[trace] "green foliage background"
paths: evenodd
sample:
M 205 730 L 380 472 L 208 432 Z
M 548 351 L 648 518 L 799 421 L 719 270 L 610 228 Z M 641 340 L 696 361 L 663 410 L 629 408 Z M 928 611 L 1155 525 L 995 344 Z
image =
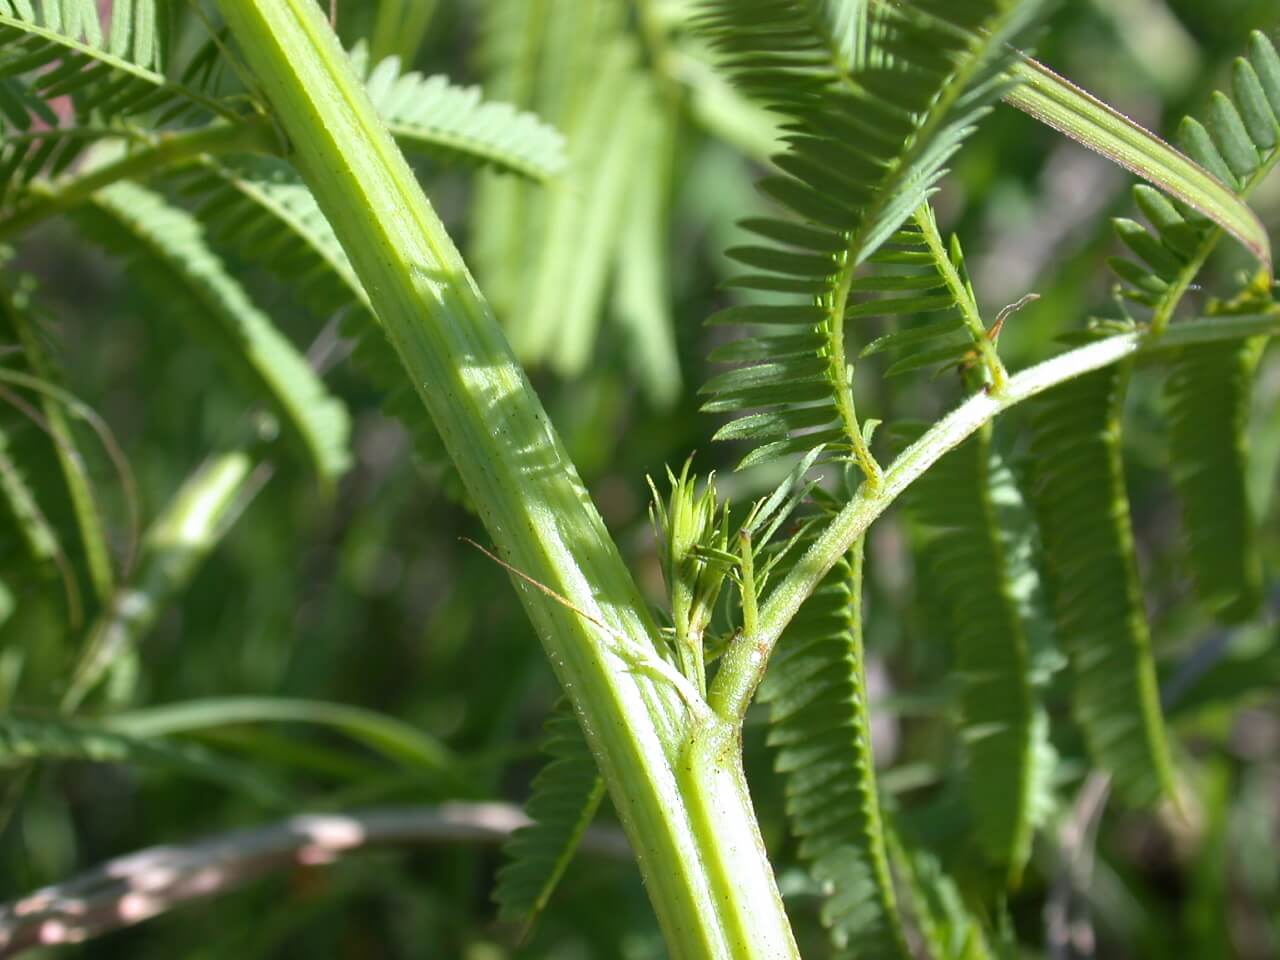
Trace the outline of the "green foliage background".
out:
M 458 538 L 482 536 L 448 478 L 380 408 L 383 399 L 349 363 L 337 362 L 326 380 L 352 411 L 353 464 L 332 493 L 318 487 L 303 458 L 265 437 L 254 448 L 275 471 L 138 651 L 119 664 L 84 712 L 89 716 L 214 697 L 291 697 L 356 705 L 396 717 L 448 746 L 448 773 L 308 725 L 244 722 L 170 738 L 205 747 L 263 780 L 264 789 L 192 777 L 161 765 L 48 760 L 7 775 L 0 846 L 0 899 L 9 899 L 135 848 L 267 821 L 294 811 L 527 797 L 543 721 L 558 696 L 550 670 L 500 568 Z M 1161 373 L 1138 369 L 1127 400 L 1123 454 L 1144 594 L 1188 802 L 1181 812 L 1107 811 L 1088 895 L 1103 957 L 1272 957 L 1280 952 L 1280 658 L 1275 654 L 1277 583 L 1265 581 L 1267 616 L 1230 630 L 1213 625 L 1195 598 L 1169 473 Z M 670 322 L 632 300 L 646 251 L 641 234 L 585 274 L 599 250 L 565 266 L 563 284 L 603 283 L 587 312 L 601 330 L 581 364 L 549 353 L 535 369 L 535 382 L 612 531 L 657 603 L 662 588 L 643 481 L 698 450 L 698 469 L 721 468 L 720 490 L 745 503 L 778 480 L 769 467 L 729 476 L 736 452 L 706 441 L 720 421 L 700 413 L 696 387 L 713 372 L 704 359 L 719 333 L 702 321 L 725 303 L 726 248 L 744 240 L 734 221 L 759 209 L 758 164 L 696 123 L 683 123 L 670 155 L 659 273 L 670 276 Z M 460 846 L 361 854 L 325 868 L 298 868 L 67 952 L 88 957 L 660 957 L 663 949 L 636 873 L 627 864 L 580 855 L 527 946 L 497 921 L 490 895 L 500 858 L 494 849 Z M 17 264 L 39 277 L 49 336 L 64 382 L 112 426 L 136 479 L 142 516 L 151 519 L 208 452 L 242 435 L 250 407 L 207 350 L 67 220 L 52 220 L 21 241 Z M 1012 368 L 1048 355 L 1056 337 L 1110 308 L 1114 279 L 1101 264 L 1119 249 L 1107 217 L 1133 215 L 1128 177 L 1019 114 L 1001 107 L 960 153 L 936 203 L 944 228 L 960 233 L 987 313 L 1034 291 L 1042 298 L 1008 321 L 1000 352 Z M 964 888 L 984 890 L 990 878 L 966 875 L 968 823 L 956 817 L 948 783 L 959 737 L 942 596 L 916 561 L 904 510 L 875 526 L 867 548 L 866 629 L 882 790 Z M 1154 129 L 1170 131 L 1185 113 L 1200 113 L 1251 29 L 1277 27 L 1272 0 L 1138 0 L 1125 4 L 1065 3 L 1038 47 L 1038 57 Z M 82 632 L 69 629 L 62 585 L 21 572 L 12 530 L 0 530 L 0 570 L 13 610 L 0 625 L 0 702 L 17 715 L 53 710 L 67 683 Z M 826 955 L 816 887 L 797 863 L 763 722 L 752 717 L 744 744 L 758 810 L 805 955 Z M 1261 547 L 1268 572 L 1280 561 L 1276 466 L 1280 453 L 1280 353 L 1259 360 L 1246 484 L 1263 516 Z M 486 282 L 477 207 L 494 216 L 494 193 L 543 190 L 454 167 L 445 159 L 420 165 L 428 193 Z M 482 0 L 441 0 L 410 60 L 419 70 L 488 85 L 476 38 L 490 5 Z M 256 268 L 252 242 L 221 250 L 261 306 L 296 345 L 332 346 L 334 321 Z M 1045 942 L 1044 904 L 1058 876 L 1053 828 L 1038 833 L 1025 879 L 991 926 L 1026 945 Z M 89 577 L 48 442 L 28 425 L 11 438 L 86 591 Z M 954 377 L 868 383 L 879 416 L 934 418 L 955 401 Z M 1054 789 L 1064 816 L 1086 770 L 1058 680 L 1046 693 L 1059 758 Z M 117 556 L 126 549 L 129 503 L 112 469 L 85 434 L 82 444 Z M 348 45 L 374 32 L 376 5 L 339 2 L 339 29 Z M 669 334 L 680 384 L 636 347 Z M 1254 197 L 1265 223 L 1280 226 L 1280 182 L 1273 176 Z M 1243 252 L 1225 248 L 1205 278 L 1229 278 L 1248 265 Z M 609 163 L 569 126 L 572 164 Z M 636 228 L 637 213 L 619 206 L 615 232 Z M 617 176 L 604 187 L 626 195 L 636 184 Z M 530 294 L 511 295 L 513 325 Z

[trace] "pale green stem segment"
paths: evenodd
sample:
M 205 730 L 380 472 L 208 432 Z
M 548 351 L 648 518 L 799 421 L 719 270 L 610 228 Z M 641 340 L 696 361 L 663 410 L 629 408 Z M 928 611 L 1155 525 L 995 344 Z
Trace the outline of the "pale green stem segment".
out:
M 1270 272 L 1272 268 L 1270 239 L 1265 226 L 1245 201 L 1203 168 L 1157 136 L 1035 60 L 1026 57 L 1011 71 L 1019 84 L 1003 97 L 1005 102 L 1134 173 L 1200 212 L 1239 240 Z
M 788 576 L 770 594 L 760 610 L 756 633 L 729 647 L 709 694 L 709 703 L 719 716 L 729 719 L 743 717 L 764 674 L 767 661 L 782 632 L 827 573 L 901 493 L 939 459 L 1001 413 L 1053 387 L 1087 373 L 1127 359 L 1191 344 L 1244 338 L 1280 332 L 1280 313 L 1222 319 L 1176 325 L 1155 341 L 1148 332 L 1124 333 L 1080 347 L 1012 376 L 1000 395 L 982 391 L 971 397 L 904 451 L 885 472 L 882 485 L 874 489 L 865 483 L 807 551 Z
M 155 135 L 114 161 L 85 173 L 51 184 L 42 184 L 33 188 L 34 195 L 7 217 L 0 220 L 0 241 L 16 236 L 44 219 L 72 209 L 87 200 L 100 189 L 125 179 L 142 180 L 162 169 L 168 169 L 196 159 L 203 155 L 236 152 L 273 153 L 279 149 L 275 131 L 264 118 L 254 116 L 233 124 L 222 122 L 197 130 Z
M 502 559 L 564 599 L 556 599 L 516 577 L 512 580 L 580 719 L 634 850 L 673 958 L 792 958 L 798 955 L 757 827 L 735 750 L 703 755 L 689 743 L 736 741 L 736 730 L 712 717 L 699 700 L 686 703 L 654 648 L 659 632 L 552 426 L 459 255 L 391 137 L 382 126 L 315 0 L 218 0 L 224 17 L 292 142 L 295 161 L 346 249 L 388 336 L 425 404 Z
M 172 599 L 186 587 L 209 552 L 214 548 L 239 512 L 253 472 L 253 461 L 247 453 L 237 450 L 214 456 L 187 480 L 146 533 L 139 570 L 131 580 L 119 590 L 92 627 L 69 686 L 60 704 L 63 712 L 74 712 L 117 658 L 137 646 Z

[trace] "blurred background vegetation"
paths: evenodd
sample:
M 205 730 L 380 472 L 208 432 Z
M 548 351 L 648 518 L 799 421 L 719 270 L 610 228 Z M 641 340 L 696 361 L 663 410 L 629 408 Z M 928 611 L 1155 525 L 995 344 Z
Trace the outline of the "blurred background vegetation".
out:
M 0 817 L 0 899 L 9 900 L 127 851 L 275 820 L 291 812 L 526 798 L 542 724 L 557 696 L 554 679 L 501 569 L 458 538 L 484 536 L 431 451 L 416 448 L 345 354 L 334 317 L 309 308 L 257 267 L 251 244 L 221 251 L 270 316 L 300 346 L 333 359 L 326 380 L 352 413 L 354 462 L 334 492 L 320 490 L 304 464 L 260 430 L 257 473 L 235 522 L 137 649 L 113 664 L 107 683 L 81 709 L 90 718 L 220 697 L 225 711 L 158 740 L 225 773 L 210 779 L 164 756 L 26 761 L 10 743 Z M 624 101 L 582 106 L 608 69 L 609 32 L 545 39 L 581 59 L 559 59 L 560 100 L 545 90 L 522 102 L 566 133 L 579 206 L 556 212 L 563 190 L 423 162 L 422 179 L 534 373 L 536 385 L 609 525 L 656 603 L 662 586 L 648 520 L 645 478 L 697 451 L 699 469 L 720 468 L 722 492 L 743 503 L 777 478 L 769 470 L 731 474 L 735 451 L 708 443 L 717 421 L 697 410 L 715 333 L 701 322 L 724 303 L 725 248 L 741 239 L 733 223 L 762 205 L 754 189 L 770 130 L 752 110 L 729 102 L 693 47 L 667 31 L 677 3 L 565 0 L 549 7 L 616 7 L 634 53 L 625 65 L 646 79 L 625 139 L 613 127 Z M 1107 807 L 1085 891 L 1098 957 L 1268 958 L 1280 955 L 1280 676 L 1274 579 L 1266 621 L 1226 631 L 1212 625 L 1193 601 L 1169 477 L 1157 372 L 1139 372 L 1130 395 L 1125 458 L 1146 595 L 1189 800 L 1184 810 L 1145 816 Z M 85 957 L 658 957 L 663 949 L 637 874 L 625 861 L 582 854 L 529 943 L 496 921 L 490 893 L 500 857 L 494 846 L 461 844 L 365 852 L 327 866 L 292 867 L 222 898 L 189 906 L 65 953 Z M 65 222 L 54 220 L 21 239 L 17 264 L 34 274 L 63 382 L 110 426 L 134 477 L 142 522 L 151 521 L 207 455 L 245 432 L 253 407 L 171 312 Z M 1107 217 L 1133 214 L 1127 174 L 1003 107 L 961 153 L 937 203 L 941 222 L 964 238 L 979 298 L 989 314 L 1033 291 L 1042 297 L 1010 320 L 1001 351 L 1012 368 L 1048 356 L 1058 335 L 1116 311 L 1104 258 L 1119 251 Z M 962 879 L 964 842 L 946 808 L 955 749 L 946 646 L 926 582 L 915 576 L 910 539 L 896 511 L 874 527 L 870 543 L 868 637 L 884 788 Z M 1277 27 L 1275 0 L 1077 0 L 1063 5 L 1038 50 L 1041 59 L 1149 127 L 1169 132 L 1184 113 L 1200 113 L 1251 29 Z M 371 37 L 373 59 L 400 53 L 415 69 L 481 85 L 496 99 L 521 98 L 504 71 L 502 21 L 533 14 L 534 0 L 339 0 L 336 19 L 345 44 Z M 0 701 L 16 718 L 56 711 L 87 630 L 70 622 L 63 579 L 32 576 L 9 516 L 0 518 Z M 1060 808 L 1003 920 L 1025 944 L 1043 944 L 1063 871 L 1085 770 L 1061 698 L 1054 701 Z M 292 698 L 354 705 L 398 718 L 444 747 L 443 759 L 371 745 L 313 724 L 237 717 L 225 698 Z M 749 725 L 746 749 L 754 796 L 807 955 L 825 955 L 814 891 L 781 824 L 781 791 L 758 725 Z M 1262 363 L 1255 402 L 1252 487 L 1271 571 L 1280 559 L 1276 485 L 1280 440 L 1280 355 L 1272 349 Z M 72 514 L 48 439 L 24 418 L 0 411 L 51 525 L 61 533 L 81 595 L 92 596 Z M 861 384 L 878 415 L 937 415 L 958 396 L 950 379 L 884 381 Z M 81 442 L 118 559 L 129 549 L 131 497 L 87 431 Z M 1280 183 L 1273 177 L 1255 199 L 1265 223 L 1280 226 Z M 555 262 L 554 230 L 576 237 L 579 256 Z M 1247 265 L 1242 252 L 1224 250 L 1215 274 L 1226 277 Z M 1084 941 L 1055 956 L 1090 956 Z

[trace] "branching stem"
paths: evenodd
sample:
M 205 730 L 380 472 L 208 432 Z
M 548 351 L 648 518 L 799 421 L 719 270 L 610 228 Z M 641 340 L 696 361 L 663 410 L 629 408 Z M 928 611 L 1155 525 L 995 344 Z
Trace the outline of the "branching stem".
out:
M 884 484 L 883 471 L 874 458 L 856 418 L 849 366 L 845 358 L 845 314 L 856 274 L 865 259 L 870 232 L 879 222 L 882 209 L 896 197 L 902 176 L 910 171 L 937 131 L 950 117 L 952 109 L 984 65 L 984 57 L 968 56 L 950 78 L 914 136 L 913 146 L 901 155 L 885 176 L 875 198 L 862 216 L 860 228 L 850 233 L 834 287 L 822 302 L 828 313 L 830 376 L 835 390 L 837 407 L 856 461 L 862 469 L 869 492 L 880 490 Z M 848 70 L 839 72 L 843 81 L 848 82 Z M 984 38 L 971 42 L 988 43 Z
M 727 651 L 708 698 L 713 710 L 725 719 L 743 719 L 779 637 L 829 571 L 901 493 L 939 459 L 1001 413 L 1045 391 L 1080 376 L 1136 356 L 1195 343 L 1280 333 L 1280 315 L 1267 314 L 1255 317 L 1217 318 L 1211 322 L 1179 324 L 1155 342 L 1151 333 L 1137 332 L 1121 334 L 1074 349 L 1011 377 L 1004 393 L 998 396 L 985 391 L 975 394 L 924 434 L 886 469 L 882 486 L 874 489 L 865 483 L 806 552 L 787 577 L 769 595 L 761 610 L 755 636 L 745 636 Z
M 218 0 L 227 25 L 291 141 L 292 158 L 342 242 L 388 336 L 456 466 L 491 539 L 506 560 L 609 628 L 605 631 L 517 577 L 513 582 L 566 693 L 573 703 L 632 846 L 674 960 L 783 960 L 799 956 L 736 759 L 717 755 L 690 766 L 690 731 L 716 720 L 706 710 L 701 721 L 671 684 L 636 670 L 618 669 L 616 635 L 626 637 L 631 651 L 647 645 L 655 657 L 659 630 L 549 419 L 451 239 L 372 105 L 315 0 Z

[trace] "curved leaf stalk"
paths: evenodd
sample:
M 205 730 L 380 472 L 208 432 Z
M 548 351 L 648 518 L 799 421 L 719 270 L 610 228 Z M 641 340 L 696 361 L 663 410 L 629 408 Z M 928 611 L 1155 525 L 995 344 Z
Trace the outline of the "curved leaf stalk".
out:
M 294 805 L 294 798 L 283 794 L 278 785 L 253 767 L 235 763 L 199 745 L 137 738 L 119 734 L 99 724 L 59 717 L 39 717 L 8 714 L 0 718 L 0 764 L 48 760 L 69 760 L 137 765 L 172 771 L 217 784 L 234 793 L 246 795 L 264 806 L 286 808 Z
M 106 728 L 127 736 L 149 739 L 205 732 L 228 726 L 271 723 L 305 724 L 330 728 L 400 764 L 430 773 L 448 782 L 450 790 L 466 790 L 459 761 L 445 745 L 413 725 L 378 712 L 341 703 L 278 697 L 220 697 L 145 708 L 112 714 L 101 721 Z
M 672 955 L 678 958 L 787 958 L 797 954 L 734 753 L 736 731 L 683 700 L 656 648 L 659 633 L 560 442 L 459 255 L 389 135 L 379 122 L 319 9 L 311 0 L 224 0 L 218 5 L 295 147 L 297 163 L 348 254 L 504 561 L 568 601 L 566 606 L 515 576 L 513 582 L 578 715 L 631 842 Z
M 1216 321 L 1179 324 L 1158 341 L 1149 344 L 1147 335 L 1137 332 L 1120 334 L 1074 349 L 1010 377 L 1007 391 L 1000 398 L 983 392 L 971 397 L 924 433 L 921 438 L 900 454 L 886 471 L 884 485 L 874 492 L 862 486 L 800 558 L 791 572 L 774 587 L 761 607 L 757 632 L 728 648 L 709 694 L 709 704 L 722 717 L 742 717 L 764 674 L 765 666 L 782 632 L 830 570 L 900 494 L 936 462 L 996 416 L 1056 386 L 1136 356 L 1157 355 L 1187 343 L 1224 341 L 1280 332 L 1280 313 L 1247 318 L 1237 316 L 1229 328 Z
M 1271 263 L 1270 237 L 1256 214 L 1231 191 L 1212 169 L 1206 170 L 1198 158 L 1191 159 L 1095 97 L 1031 58 L 1025 58 L 1013 68 L 1013 77 L 1020 82 L 1003 96 L 1007 103 L 1149 181 L 1212 220 L 1236 237 L 1269 271 Z
M 876 233 L 884 230 L 887 221 L 892 222 L 887 208 L 901 203 L 899 185 L 923 190 L 923 185 L 909 184 L 916 167 L 936 146 L 935 139 L 954 118 L 953 111 L 960 100 L 971 93 L 970 86 L 990 64 L 989 37 L 970 41 L 958 68 L 951 72 L 908 142 L 908 148 L 893 160 L 885 182 L 873 197 L 870 207 L 864 212 L 859 229 L 848 236 L 835 283 L 835 290 L 826 306 L 829 311 L 829 373 L 835 385 L 837 407 L 856 458 L 868 483 L 874 488 L 883 483 L 883 472 L 871 453 L 855 413 L 850 379 L 851 367 L 846 361 L 844 327 L 849 300 L 857 270 L 877 248 Z M 1011 25 L 1022 21 L 1033 3 L 1008 2 L 993 5 L 989 22 L 982 23 L 982 28 L 1003 41 Z M 966 290 L 966 302 L 972 302 L 972 293 Z M 950 262 L 944 254 L 938 262 Z

